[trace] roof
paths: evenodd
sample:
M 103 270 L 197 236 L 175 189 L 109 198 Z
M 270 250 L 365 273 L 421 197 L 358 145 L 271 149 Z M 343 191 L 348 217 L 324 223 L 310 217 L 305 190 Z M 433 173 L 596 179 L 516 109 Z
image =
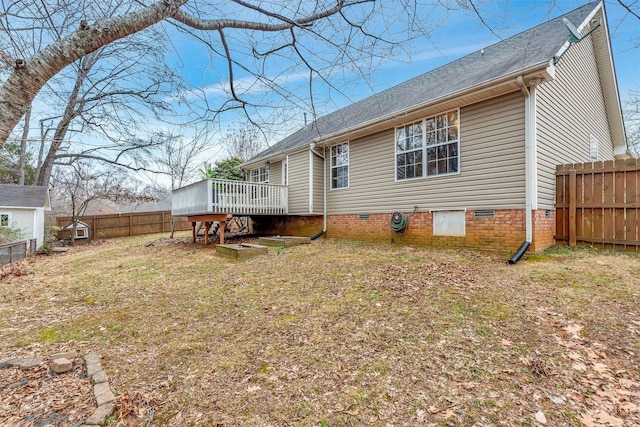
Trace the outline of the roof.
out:
M 370 124 L 415 108 L 433 103 L 447 96 L 476 88 L 523 70 L 527 70 L 537 66 L 546 67 L 567 43 L 569 31 L 563 21 L 565 17 L 578 26 L 602 3 L 592 2 L 561 16 L 480 50 L 329 114 L 319 118 L 308 127 L 300 129 L 246 162 L 245 165 L 293 151 L 329 135 L 335 135 L 365 124 Z
M 0 185 L 0 207 L 34 208 L 48 208 L 49 205 L 48 187 L 40 186 Z

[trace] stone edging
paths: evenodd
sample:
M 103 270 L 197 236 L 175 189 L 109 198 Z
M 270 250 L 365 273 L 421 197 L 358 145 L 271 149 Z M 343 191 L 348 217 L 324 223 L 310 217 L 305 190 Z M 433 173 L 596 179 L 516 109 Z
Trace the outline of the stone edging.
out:
M 98 406 L 92 415 L 79 427 L 92 427 L 104 424 L 106 420 L 113 412 L 115 408 L 115 396 L 109 387 L 108 377 L 101 366 L 100 357 L 97 353 L 93 352 L 86 354 L 84 358 L 86 363 L 87 375 L 92 379 L 94 395 Z
M 79 427 L 96 427 L 104 424 L 109 416 L 111 416 L 115 408 L 115 396 L 111 390 L 109 384 L 108 377 L 102 368 L 99 355 L 94 352 L 84 355 L 84 360 L 86 364 L 87 375 L 90 377 L 98 407 L 97 407 L 92 415 L 83 422 Z M 51 355 L 51 370 L 58 374 L 62 374 L 71 370 L 73 366 L 73 361 L 77 356 L 76 351 L 68 351 Z M 9 357 L 5 359 L 0 360 L 0 369 L 15 367 L 25 370 L 40 367 L 44 362 L 42 358 Z

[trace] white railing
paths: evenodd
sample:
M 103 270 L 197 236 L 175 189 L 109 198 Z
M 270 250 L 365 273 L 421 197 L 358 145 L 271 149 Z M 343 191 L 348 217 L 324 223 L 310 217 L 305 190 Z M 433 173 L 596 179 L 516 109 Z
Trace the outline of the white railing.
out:
M 172 216 L 183 216 L 224 213 L 240 215 L 285 215 L 288 211 L 288 204 L 287 199 L 288 195 L 286 186 L 242 181 L 207 179 L 172 191 Z

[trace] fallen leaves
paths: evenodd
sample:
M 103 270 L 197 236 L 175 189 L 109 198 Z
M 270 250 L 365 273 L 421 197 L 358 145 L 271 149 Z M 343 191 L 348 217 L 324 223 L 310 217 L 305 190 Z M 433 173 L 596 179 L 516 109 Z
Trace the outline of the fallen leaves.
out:
M 546 262 L 508 267 L 499 256 L 455 251 L 434 251 L 326 240 L 239 263 L 221 261 L 210 248 L 162 239 L 147 247 L 148 237 L 120 240 L 108 245 L 80 248 L 64 257 L 64 263 L 53 257 L 42 258 L 27 276 L 11 277 L 0 298 L 0 348 L 15 347 L 17 342 L 49 348 L 56 343 L 39 342 L 40 331 L 60 331 L 54 339 L 84 341 L 101 352 L 118 396 L 117 425 L 142 426 L 153 416 L 153 423 L 170 427 L 186 425 L 316 425 L 324 419 L 326 425 L 489 425 L 574 425 L 580 417 L 597 427 L 640 424 L 637 355 L 630 355 L 640 325 L 627 320 L 637 319 L 638 293 L 627 284 L 637 277 L 637 260 L 608 256 L 606 268 L 598 270 L 593 252 L 573 254 L 559 263 L 552 254 Z M 615 282 L 592 291 L 593 276 L 605 281 L 615 271 Z M 64 268 L 65 275 L 51 274 Z
M 92 386 L 86 375 L 83 366 L 75 365 L 72 371 L 62 374 L 55 374 L 49 371 L 48 363 L 35 368 L 25 370 L 17 368 L 0 369 L 0 426 L 26 425 L 30 422 L 40 423 L 37 425 L 65 426 L 77 424 L 92 414 L 95 409 L 95 403 Z

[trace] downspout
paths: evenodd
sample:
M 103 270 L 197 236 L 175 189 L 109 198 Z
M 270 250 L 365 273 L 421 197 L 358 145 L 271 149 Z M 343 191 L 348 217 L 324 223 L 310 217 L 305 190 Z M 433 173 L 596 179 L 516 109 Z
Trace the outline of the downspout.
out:
M 535 94 L 535 85 L 539 82 L 535 80 L 530 81 L 530 89 L 526 88 L 522 75 L 517 77 L 517 83 L 524 95 L 525 99 L 525 230 L 525 240 L 517 251 L 509 260 L 509 264 L 515 264 L 522 256 L 530 246 L 533 239 L 532 233 L 533 229 L 532 213 L 534 209 L 537 209 L 537 199 L 536 195 L 537 191 L 536 162 L 536 117 Z
M 311 237 L 311 240 L 314 240 L 326 233 L 327 227 L 327 191 L 326 168 L 326 159 L 324 153 L 325 149 L 323 147 L 323 154 L 321 154 L 315 150 L 317 144 L 313 143 L 310 146 L 310 151 L 317 156 L 323 160 L 323 230 Z

